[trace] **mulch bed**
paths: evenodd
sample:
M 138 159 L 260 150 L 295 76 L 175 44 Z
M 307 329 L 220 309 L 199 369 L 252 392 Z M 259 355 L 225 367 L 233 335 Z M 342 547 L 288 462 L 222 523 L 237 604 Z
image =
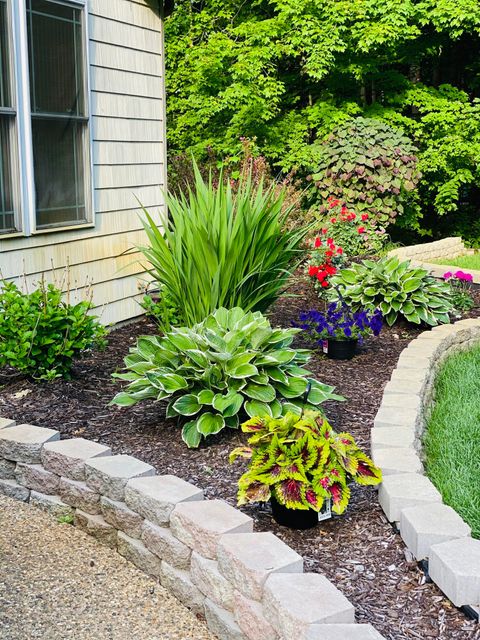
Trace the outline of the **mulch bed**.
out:
M 144 319 L 113 331 L 107 349 L 101 353 L 90 354 L 75 365 L 74 380 L 36 383 L 24 379 L 7 381 L 0 389 L 0 416 L 23 422 L 58 429 L 64 437 L 83 437 L 109 444 L 115 453 L 128 453 L 154 465 L 161 474 L 175 474 L 203 488 L 208 498 L 218 497 L 236 505 L 236 482 L 243 470 L 242 461 L 229 466 L 228 455 L 232 448 L 244 442 L 243 434 L 229 430 L 209 439 L 209 445 L 189 451 L 181 440 L 179 427 L 165 421 L 163 406 L 145 403 L 126 409 L 106 406 L 121 385 L 111 378 L 111 372 L 121 369 L 123 357 L 138 335 L 155 332 L 155 325 Z M 434 584 L 429 583 L 407 552 L 403 543 L 386 520 L 378 504 L 375 489 L 367 487 L 354 487 L 350 504 L 345 515 L 323 522 L 314 530 L 297 532 L 280 527 L 272 520 L 268 505 L 242 508 L 255 519 L 256 530 L 271 530 L 305 558 L 305 570 L 324 573 L 355 606 L 358 622 L 372 624 L 389 640 L 437 638 L 447 640 L 480 640 L 480 627 L 469 620 L 446 599 Z M 399 323 L 392 328 L 386 328 L 378 339 L 369 339 L 352 361 L 333 361 L 316 352 L 308 366 L 320 380 L 333 385 L 347 398 L 347 402 L 323 405 L 336 430 L 351 432 L 362 447 L 369 451 L 369 434 L 387 382 L 401 352 L 422 330 Z M 318 300 L 311 286 L 300 279 L 291 291 L 295 296 L 281 299 L 269 313 L 274 324 L 286 327 L 297 318 L 300 311 L 318 307 Z M 480 318 L 480 292 L 475 290 L 476 307 L 467 315 Z

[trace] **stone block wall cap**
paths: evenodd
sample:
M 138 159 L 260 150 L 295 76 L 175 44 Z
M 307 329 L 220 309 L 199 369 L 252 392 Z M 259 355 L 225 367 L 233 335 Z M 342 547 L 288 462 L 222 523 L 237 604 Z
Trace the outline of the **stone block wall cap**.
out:
M 85 463 L 87 470 L 97 471 L 110 477 L 122 479 L 128 479 L 135 477 L 146 475 L 153 475 L 155 471 L 154 467 L 136 458 L 126 454 L 109 456 L 101 456 L 97 458 L 89 458 Z
M 198 496 L 203 493 L 201 489 L 190 483 L 182 479 L 172 475 L 166 475 L 147 477 L 139 477 L 131 479 L 127 484 L 127 488 L 134 489 L 154 498 L 163 499 L 177 502 L 190 499 L 200 499 Z
M 16 425 L 16 422 L 12 420 L 4 418 L 0 418 L 0 429 L 2 429 Z
M 85 480 L 85 474 L 84 464 L 87 460 L 102 456 L 111 456 L 111 449 L 104 445 L 81 438 L 75 438 L 73 439 L 65 439 L 53 442 L 46 443 L 42 450 L 41 456 L 43 465 L 49 470 L 63 476 L 76 480 Z
M 431 549 L 432 553 L 432 557 L 434 556 L 446 566 L 450 567 L 456 574 L 466 576 L 476 576 L 480 587 L 480 540 L 468 537 L 464 537 L 433 545 Z M 480 600 L 470 604 L 480 604 Z
M 438 544 L 431 546 L 429 564 L 429 572 L 432 579 L 452 602 L 457 606 L 469 605 L 477 608 L 480 604 L 480 540 L 467 537 Z
M 13 442 L 21 444 L 36 444 L 43 445 L 48 442 L 54 440 L 59 440 L 60 436 L 59 432 L 53 429 L 40 427 L 28 424 L 21 424 L 5 428 L 0 431 L 0 441 L 4 440 L 9 442 Z
M 310 626 L 303 640 L 386 640 L 381 634 L 369 624 L 319 624 Z

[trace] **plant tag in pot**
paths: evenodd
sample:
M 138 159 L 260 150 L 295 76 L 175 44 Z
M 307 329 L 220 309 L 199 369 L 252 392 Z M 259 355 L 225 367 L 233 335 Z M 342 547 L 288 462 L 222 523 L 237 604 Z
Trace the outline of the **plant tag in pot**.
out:
M 324 354 L 328 354 L 328 340 L 324 339 L 326 340 L 322 340 L 322 350 Z
M 318 516 L 318 522 L 329 519 L 332 517 L 331 510 L 331 500 L 325 500 L 321 510 L 319 511 Z

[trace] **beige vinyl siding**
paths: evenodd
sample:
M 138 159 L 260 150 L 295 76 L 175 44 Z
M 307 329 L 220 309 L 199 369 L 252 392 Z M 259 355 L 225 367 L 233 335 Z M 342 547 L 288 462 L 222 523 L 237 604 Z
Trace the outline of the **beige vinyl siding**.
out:
M 87 0 L 89 26 L 90 86 L 91 92 L 90 121 L 93 143 L 92 149 L 95 221 L 95 226 L 22 237 L 0 238 L 0 268 L 4 278 L 23 280 L 30 288 L 44 274 L 49 281 L 62 282 L 66 265 L 69 265 L 69 277 L 72 299 L 84 298 L 91 286 L 96 311 L 105 323 L 119 322 L 139 315 L 141 311 L 138 302 L 142 297 L 140 289 L 146 280 L 136 247 L 145 243 L 138 201 L 144 205 L 159 223 L 164 215 L 163 196 L 166 180 L 165 118 L 162 23 L 158 15 L 141 0 Z

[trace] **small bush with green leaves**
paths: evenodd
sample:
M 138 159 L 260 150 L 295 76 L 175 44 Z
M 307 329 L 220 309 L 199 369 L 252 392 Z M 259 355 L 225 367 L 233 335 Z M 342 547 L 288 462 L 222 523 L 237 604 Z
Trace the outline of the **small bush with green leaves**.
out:
M 8 366 L 33 377 L 49 379 L 57 377 L 69 378 L 73 360 L 88 348 L 104 346 L 106 330 L 97 320 L 95 316 L 87 315 L 92 306 L 89 301 L 83 301 L 73 305 L 64 302 L 62 292 L 52 284 L 46 285 L 42 282 L 33 293 L 24 293 L 12 282 L 2 281 L 0 292 L 0 368 Z
M 333 393 L 334 389 L 308 377 L 311 373 L 303 367 L 309 360 L 310 351 L 292 349 L 291 345 L 298 328 L 274 329 L 260 312 L 245 312 L 239 308 L 228 309 L 220 308 L 192 328 L 175 328 L 163 337 L 151 336 L 141 337 L 124 360 L 128 373 L 113 375 L 130 384 L 111 401 L 120 406 L 129 406 L 146 399 L 168 402 L 167 417 L 178 419 L 183 426 L 182 436 L 188 447 L 198 447 L 203 437 L 218 433 L 225 427 L 238 428 L 242 414 L 250 416 L 267 415 L 277 418 L 288 411 L 300 414 L 304 408 L 317 409 L 325 400 L 344 399 Z
M 450 286 L 444 281 L 437 280 L 424 269 L 411 266 L 410 261 L 400 262 L 397 256 L 383 258 L 377 262 L 370 260 L 352 264 L 349 268 L 341 270 L 332 280 L 331 299 L 340 296 L 352 310 L 365 309 L 380 309 L 388 325 L 392 326 L 400 315 L 408 321 L 416 324 L 425 323 L 432 326 L 450 322 L 449 314 L 453 309 Z
M 365 212 L 386 223 L 393 222 L 397 215 L 403 215 L 413 203 L 411 195 L 416 188 L 420 175 L 416 168 L 417 162 L 417 149 L 409 138 L 400 130 L 382 121 L 369 118 L 358 117 L 336 129 L 316 150 L 316 168 L 311 177 L 314 197 L 322 212 L 327 213 L 328 209 L 325 203 L 329 196 L 337 199 L 348 208 L 354 209 L 359 216 Z
M 150 294 L 146 294 L 140 304 L 144 310 L 147 317 L 151 318 L 160 328 L 162 332 L 169 331 L 172 326 L 178 326 L 181 322 L 181 312 L 173 303 L 171 299 L 166 292 L 161 291 L 158 295 L 154 297 Z

